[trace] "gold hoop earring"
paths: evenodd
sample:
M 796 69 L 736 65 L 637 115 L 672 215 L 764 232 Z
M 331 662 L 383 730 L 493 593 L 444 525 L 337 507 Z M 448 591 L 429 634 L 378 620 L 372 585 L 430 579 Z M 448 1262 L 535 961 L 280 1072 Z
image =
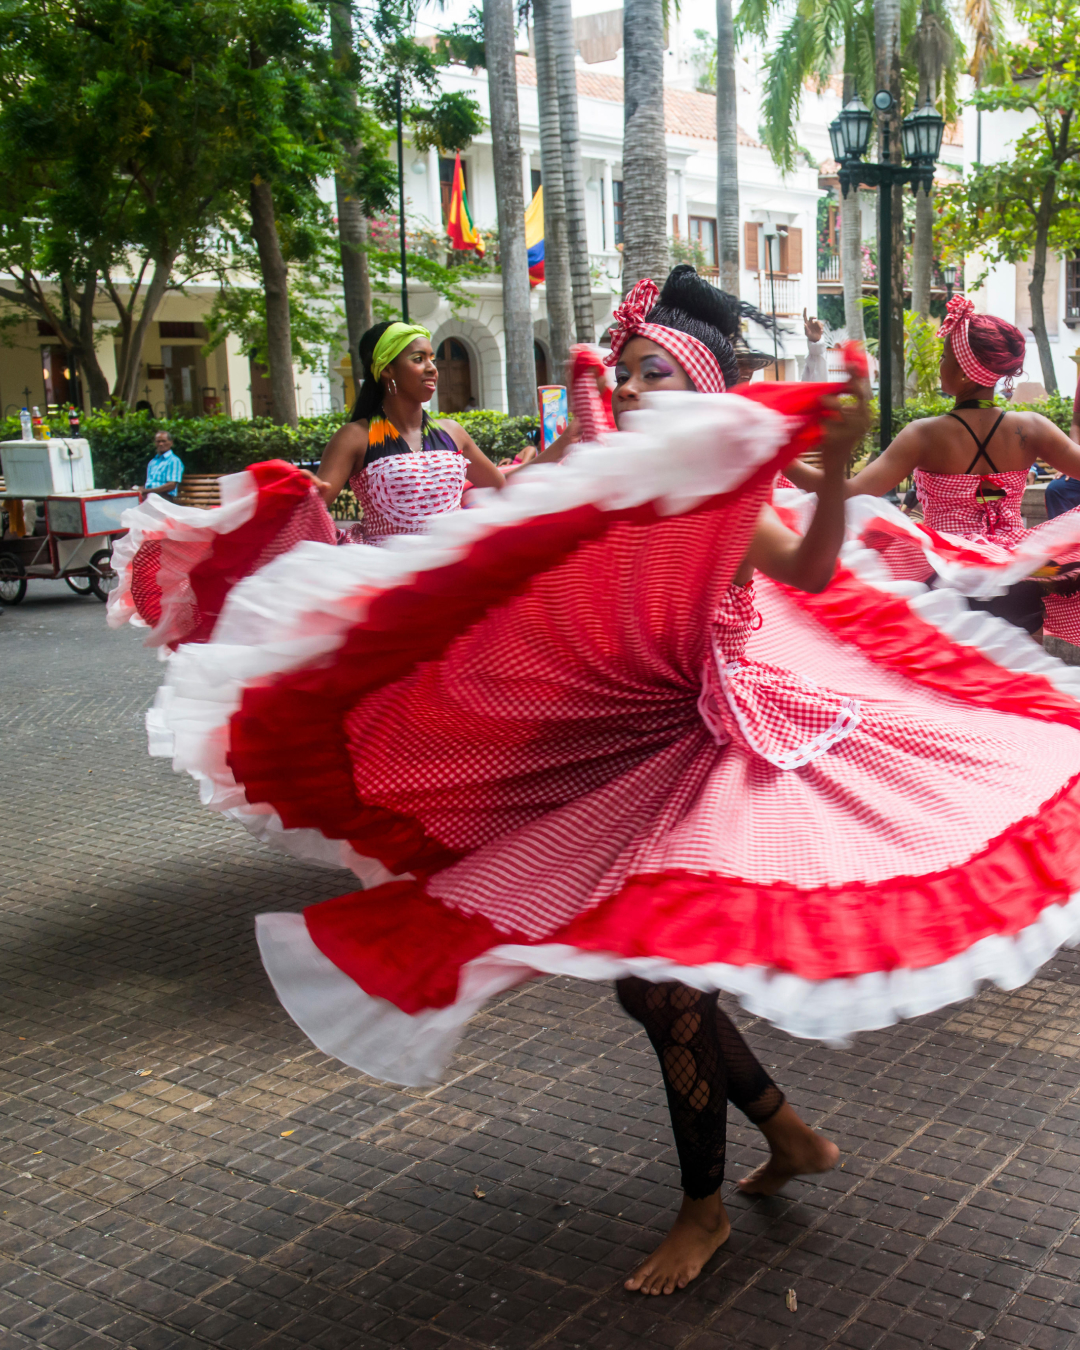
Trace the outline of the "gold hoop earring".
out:
M 392 377 L 388 383 L 387 392 L 392 396 L 396 396 L 398 392 L 396 382 Z

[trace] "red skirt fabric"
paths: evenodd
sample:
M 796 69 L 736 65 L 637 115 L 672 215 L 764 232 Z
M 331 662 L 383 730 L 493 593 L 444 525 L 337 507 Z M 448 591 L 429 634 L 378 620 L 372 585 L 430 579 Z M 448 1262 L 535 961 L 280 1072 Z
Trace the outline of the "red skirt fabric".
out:
M 435 523 L 427 537 L 382 550 L 301 545 L 237 587 L 211 642 L 178 651 L 158 713 L 177 765 L 202 778 L 205 800 L 275 831 L 298 852 L 329 848 L 374 884 L 298 914 L 260 915 L 259 946 L 279 997 L 317 1045 L 368 1072 L 408 1083 L 436 1078 L 465 1019 L 493 992 L 547 970 L 605 979 L 631 973 L 733 991 L 753 1010 L 796 1034 L 836 1039 L 966 997 L 985 978 L 1013 987 L 1080 929 L 1080 707 L 1072 673 L 995 619 L 970 613 L 957 596 L 888 578 L 878 554 L 856 542 L 820 597 L 757 581 L 761 625 L 734 652 L 720 615 L 776 472 L 814 441 L 819 387 L 779 385 L 744 396 L 661 396 L 628 432 L 580 450 L 566 466 L 530 471 L 490 503 Z

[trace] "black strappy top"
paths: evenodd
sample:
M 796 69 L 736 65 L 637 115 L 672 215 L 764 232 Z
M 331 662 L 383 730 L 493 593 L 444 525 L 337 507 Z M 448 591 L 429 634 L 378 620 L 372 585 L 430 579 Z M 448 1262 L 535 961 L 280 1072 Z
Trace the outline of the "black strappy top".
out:
M 976 445 L 977 449 L 965 473 L 971 474 L 976 464 L 980 458 L 984 458 L 989 466 L 992 474 L 1000 473 L 986 449 L 1004 419 L 1006 412 L 1002 411 L 989 432 L 984 438 L 980 439 L 972 427 L 954 411 L 949 412 L 947 416 L 954 418 L 968 431 Z M 963 404 L 958 407 L 970 407 L 979 405 Z

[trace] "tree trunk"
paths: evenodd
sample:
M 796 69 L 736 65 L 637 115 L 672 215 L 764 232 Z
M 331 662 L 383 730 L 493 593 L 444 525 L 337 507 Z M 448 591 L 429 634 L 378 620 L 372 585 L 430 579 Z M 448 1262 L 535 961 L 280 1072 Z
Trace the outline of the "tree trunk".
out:
M 1056 181 L 1043 190 L 1036 219 L 1036 228 L 1032 275 L 1029 290 L 1032 320 L 1031 327 L 1035 337 L 1043 378 L 1043 384 L 1049 394 L 1058 392 L 1058 384 L 1046 328 L 1044 303 L 1047 245 L 1050 223 L 1050 210 L 1056 188 Z
M 514 10 L 512 0 L 484 0 L 483 15 L 499 237 L 503 298 L 507 398 L 509 414 L 519 416 L 537 412 L 534 348 L 525 231 L 521 148 L 517 94 Z
M 554 382 L 563 379 L 573 336 L 573 306 L 556 65 L 551 33 L 550 0 L 534 0 L 534 15 L 545 236 L 544 281 Z
M 849 340 L 864 340 L 865 334 L 862 300 L 862 227 L 861 200 L 857 186 L 853 187 L 846 198 L 841 196 L 840 211 L 840 253 L 846 329 Z M 855 96 L 857 89 L 853 68 L 855 39 L 852 31 L 845 34 L 845 66 L 842 101 L 844 107 Z
M 892 230 L 890 240 L 879 239 L 879 265 L 891 266 L 893 303 L 892 315 L 879 315 L 881 341 L 891 340 L 893 409 L 903 406 L 904 396 L 903 262 L 903 186 L 899 184 L 892 190 Z M 901 0 L 874 0 L 875 42 L 875 68 L 877 88 L 889 90 L 896 102 L 890 118 L 889 159 L 895 163 L 902 163 L 901 116 L 902 100 L 900 39 L 901 35 Z M 879 118 L 879 128 L 885 119 Z
M 596 339 L 596 327 L 592 301 L 592 285 L 589 262 L 584 183 L 579 126 L 575 55 L 576 51 L 570 0 L 549 0 L 550 34 L 555 57 L 558 90 L 564 183 L 576 338 L 578 342 L 591 343 Z
M 623 231 L 624 252 L 622 274 L 624 295 L 640 280 L 647 277 L 662 285 L 669 270 L 667 207 L 667 163 L 665 137 L 663 69 L 664 33 L 662 0 L 624 0 L 623 17 L 624 48 Z
M 100 366 L 95 349 L 93 323 L 98 274 L 96 266 L 91 265 L 81 293 L 76 290 L 69 277 L 63 276 L 60 283 L 69 291 L 73 305 L 78 311 L 78 322 L 69 322 L 49 302 L 49 293 L 44 290 L 39 279 L 29 273 L 13 277 L 17 290 L 0 286 L 0 299 L 27 311 L 54 327 L 71 360 L 83 371 L 92 409 L 108 406 L 110 392 L 107 380 Z
M 257 177 L 250 186 L 250 208 L 253 236 L 258 250 L 266 306 L 267 344 L 268 365 L 273 405 L 273 418 L 276 423 L 296 427 L 298 422 L 296 396 L 294 384 L 287 266 L 284 260 L 276 227 L 275 210 L 271 185 Z
M 737 88 L 735 68 L 735 40 L 731 0 L 716 0 L 717 30 L 716 114 L 717 124 L 717 200 L 720 276 L 721 288 L 735 296 L 740 296 L 740 213 L 737 148 Z
M 359 390 L 363 375 L 358 349 L 360 337 L 374 323 L 367 251 L 367 227 L 361 204 L 355 192 L 363 148 L 358 141 L 345 146 L 341 167 L 335 176 L 339 237 L 342 259 L 343 292 L 350 360 L 355 390 Z M 334 3 L 330 10 L 332 40 L 335 58 L 346 61 L 352 52 L 353 33 L 351 11 L 348 4 Z M 356 100 L 355 90 L 351 96 L 354 107 Z
M 126 306 L 111 283 L 107 282 L 109 291 L 123 320 L 124 338 L 121 349 L 116 381 L 113 392 L 118 401 L 132 407 L 138 398 L 138 381 L 142 363 L 142 356 L 149 327 L 157 312 L 167 288 L 176 254 L 167 250 L 164 255 L 155 260 L 154 272 L 144 298 L 138 320 L 134 314 L 134 307 L 137 302 L 133 293 Z

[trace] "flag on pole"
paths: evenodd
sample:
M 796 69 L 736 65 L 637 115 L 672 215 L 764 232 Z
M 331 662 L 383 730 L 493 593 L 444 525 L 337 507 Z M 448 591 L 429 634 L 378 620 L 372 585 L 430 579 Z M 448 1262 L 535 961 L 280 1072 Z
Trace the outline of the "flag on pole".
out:
M 525 213 L 525 233 L 530 281 L 531 286 L 535 286 L 544 281 L 545 239 L 543 205 L 543 189 L 542 184 L 537 190 Z
M 459 151 L 455 157 L 454 173 L 448 213 L 447 232 L 455 250 L 474 250 L 482 257 L 485 252 L 485 247 L 479 231 L 474 225 L 469 209 L 465 191 L 463 170 Z

